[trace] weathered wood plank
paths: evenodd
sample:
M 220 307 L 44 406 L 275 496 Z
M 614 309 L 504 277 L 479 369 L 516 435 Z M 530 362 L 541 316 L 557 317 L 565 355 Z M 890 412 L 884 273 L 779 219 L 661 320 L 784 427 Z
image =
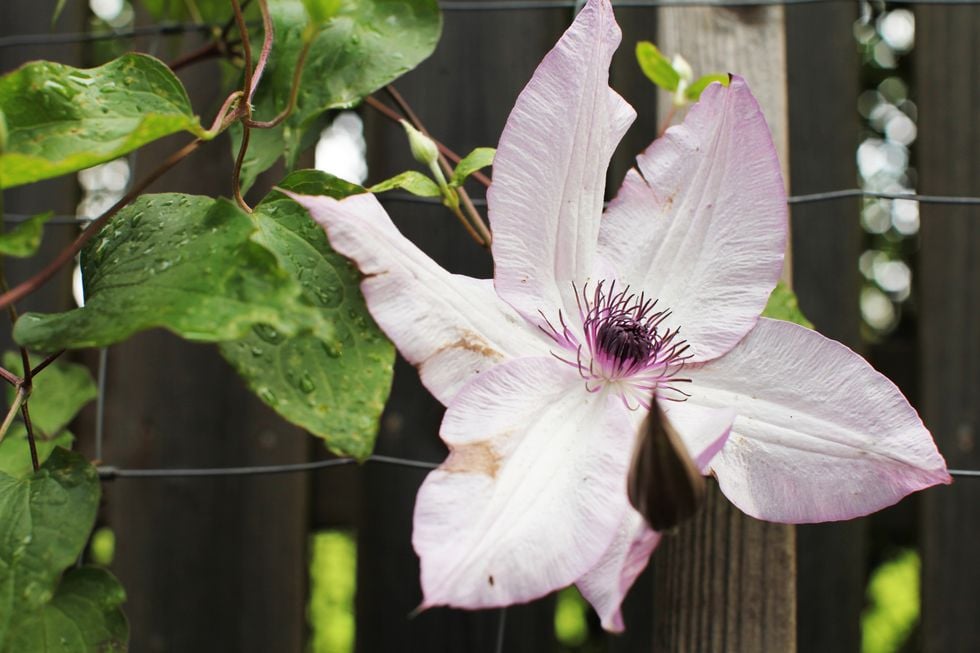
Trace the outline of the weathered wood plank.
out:
M 980 469 L 980 402 L 980 258 L 980 211 L 975 207 L 922 206 L 920 273 L 920 345 L 922 406 L 924 418 L 951 467 Z M 980 89 L 975 82 L 980 71 L 980 7 L 916 7 L 916 86 L 919 111 L 918 168 L 922 193 L 980 195 L 980 123 Z M 980 567 L 976 560 L 976 543 L 980 537 L 980 483 L 972 479 L 961 479 L 951 487 L 932 489 L 924 495 L 922 650 L 928 653 L 961 653 L 980 649 Z
M 796 651 L 795 537 L 792 526 L 763 523 L 743 515 L 722 497 L 715 484 L 711 484 L 706 509 L 692 522 L 667 539 L 655 556 L 654 650 L 678 652 Z M 717 71 L 735 72 L 745 77 L 764 110 L 785 171 L 789 168 L 784 15 L 782 7 L 720 8 L 676 7 L 659 10 L 657 44 L 667 54 L 681 53 L 698 73 Z M 661 104 L 661 115 L 666 115 L 666 106 Z M 783 275 L 789 277 L 789 263 Z

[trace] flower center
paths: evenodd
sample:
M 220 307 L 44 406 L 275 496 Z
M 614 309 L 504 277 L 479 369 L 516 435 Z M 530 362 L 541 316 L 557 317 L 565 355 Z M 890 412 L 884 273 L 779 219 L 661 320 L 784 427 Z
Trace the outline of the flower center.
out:
M 600 352 L 611 360 L 619 367 L 626 367 L 646 360 L 654 346 L 655 334 L 651 334 L 645 326 L 631 317 L 621 317 L 609 320 L 598 327 L 596 334 L 596 344 Z
M 610 386 L 618 392 L 628 407 L 632 409 L 643 406 L 649 409 L 654 392 L 662 398 L 683 401 L 688 395 L 678 388 L 677 384 L 691 381 L 677 376 L 691 356 L 688 344 L 678 336 L 680 328 L 666 328 L 663 323 L 671 314 L 669 310 L 657 310 L 658 301 L 649 299 L 642 293 L 631 293 L 629 287 L 617 291 L 615 282 L 599 282 L 592 290 L 587 285 L 581 290 L 575 289 L 582 329 L 581 337 L 569 327 L 564 315 L 559 311 L 560 331 L 547 321 L 545 332 L 563 349 L 575 353 L 574 361 L 555 353 L 557 359 L 577 368 L 591 393 Z

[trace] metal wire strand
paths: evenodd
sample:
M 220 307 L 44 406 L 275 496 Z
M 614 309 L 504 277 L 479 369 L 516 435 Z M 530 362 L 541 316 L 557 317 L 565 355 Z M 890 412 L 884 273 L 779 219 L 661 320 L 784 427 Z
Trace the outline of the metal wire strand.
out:
M 955 196 L 902 193 L 890 193 L 857 189 L 840 189 L 818 193 L 788 196 L 787 203 L 791 205 L 816 203 L 858 198 L 914 201 L 923 204 L 980 206 L 980 197 L 970 196 Z M 379 196 L 382 202 L 399 202 L 441 205 L 441 200 L 437 198 L 421 197 L 408 194 L 395 192 Z M 482 198 L 473 198 L 473 204 L 482 208 L 486 206 L 486 200 Z
M 208 33 L 218 25 L 191 23 L 160 23 L 160 24 L 138 27 L 126 30 L 99 32 L 47 33 L 19 35 L 13 35 L 0 37 L 0 48 L 32 46 L 43 46 L 94 42 L 112 40 L 120 40 L 148 36 L 161 36 L 176 35 L 188 33 Z
M 112 480 L 120 478 L 162 478 L 246 476 L 296 473 L 349 465 L 359 462 L 353 458 L 337 458 L 303 463 L 258 466 L 208 468 L 133 469 L 104 466 L 97 467 L 101 480 Z M 428 470 L 436 468 L 439 463 L 413 460 L 383 455 L 372 455 L 364 462 L 374 462 Z
M 0 48 L 81 43 L 159 35 L 164 36 L 188 33 L 208 33 L 222 25 L 168 22 L 125 30 L 100 32 L 46 33 L 0 37 Z M 854 4 L 854 0 L 612 0 L 615 8 L 697 7 L 734 7 L 783 6 L 838 3 Z M 445 0 L 439 3 L 443 12 L 519 11 L 555 9 L 567 10 L 576 8 L 580 4 L 573 0 Z M 889 0 L 892 5 L 967 5 L 980 4 L 980 0 Z
M 98 466 L 98 472 L 101 480 L 111 480 L 123 478 L 159 478 L 218 477 L 269 475 L 305 472 L 356 464 L 357 460 L 353 458 L 335 458 L 331 459 L 301 463 L 259 466 L 222 467 L 216 468 L 154 468 L 142 469 L 120 468 L 110 465 Z M 435 469 L 440 463 L 382 455 L 371 455 L 364 462 L 379 463 L 426 470 Z M 980 470 L 948 469 L 953 477 L 980 478 Z

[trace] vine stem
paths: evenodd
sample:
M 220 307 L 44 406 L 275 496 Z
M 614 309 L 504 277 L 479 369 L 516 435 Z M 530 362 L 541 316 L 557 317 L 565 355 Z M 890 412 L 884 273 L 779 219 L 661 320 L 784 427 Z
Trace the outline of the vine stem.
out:
M 252 95 L 253 78 L 252 57 L 251 45 L 248 36 L 248 31 L 241 6 L 238 0 L 231 0 L 234 15 L 234 19 L 242 40 L 243 56 L 244 61 L 243 76 L 243 95 L 247 100 L 246 104 L 250 103 Z
M 261 79 L 269 58 L 273 44 L 274 32 L 274 28 L 268 7 L 267 0 L 258 0 L 263 26 L 263 42 L 262 46 L 252 79 L 252 85 L 250 91 L 245 94 L 250 105 L 257 87 Z M 242 36 L 244 48 L 247 41 L 247 34 L 243 32 Z M 251 108 L 246 113 L 246 118 L 251 118 Z
M 250 139 L 250 128 L 243 120 L 241 143 L 236 158 L 232 177 L 233 183 L 233 190 L 235 199 L 240 208 L 247 213 L 253 213 L 252 208 L 248 205 L 243 196 L 241 189 L 240 178 Z
M 373 96 L 367 96 L 363 99 L 366 104 L 380 113 L 392 121 L 396 123 L 403 119 L 403 116 Z M 441 153 L 448 159 L 454 163 L 458 164 L 461 160 L 461 156 L 438 140 L 429 135 Z M 470 176 L 486 187 L 490 187 L 491 179 L 481 172 L 477 171 Z
M 258 121 L 247 118 L 243 119 L 243 123 L 247 127 L 257 128 L 262 129 L 275 127 L 288 117 L 295 108 L 297 101 L 303 72 L 307 56 L 312 42 L 312 38 L 305 39 L 295 64 L 290 95 L 287 105 L 280 113 L 270 120 L 266 121 Z
M 492 241 L 492 235 L 486 223 L 464 188 L 458 187 L 457 189 L 464 212 L 469 219 L 473 228 L 479 235 L 483 245 L 489 248 Z M 385 91 L 419 131 L 431 139 L 427 129 L 408 103 L 392 84 L 385 87 Z M 440 152 L 438 159 L 439 164 L 446 176 L 450 177 L 453 172 L 452 168 L 444 155 Z
M 22 387 L 18 387 L 13 401 L 0 427 L 0 443 L 6 435 L 16 415 L 20 409 L 21 405 L 26 397 L 26 394 Z
M 33 469 L 36 473 L 40 466 L 34 433 L 29 411 L 29 402 L 23 401 L 20 407 L 26 430 L 29 446 Z M 29 395 L 30 390 L 22 386 L 18 392 L 23 392 L 25 396 Z

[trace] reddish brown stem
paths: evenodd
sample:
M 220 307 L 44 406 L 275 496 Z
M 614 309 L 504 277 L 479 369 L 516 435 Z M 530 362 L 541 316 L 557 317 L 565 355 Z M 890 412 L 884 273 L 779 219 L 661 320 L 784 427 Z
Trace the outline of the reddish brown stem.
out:
M 231 0 L 234 16 L 242 41 L 244 63 L 243 72 L 243 93 L 246 98 L 250 100 L 252 93 L 253 76 L 252 61 L 252 54 L 247 27 L 242 11 L 241 6 L 238 0 Z
M 267 0 L 259 0 L 260 11 L 262 18 L 264 34 L 262 47 L 251 82 L 251 89 L 245 94 L 250 104 L 262 76 L 270 55 L 273 42 L 274 32 L 274 28 L 268 8 Z M 247 34 L 242 33 L 243 45 L 247 38 Z
M 247 151 L 250 138 L 250 129 L 248 125 L 243 122 L 242 129 L 242 139 L 236 159 L 234 167 L 232 179 L 234 196 L 239 206 L 248 213 L 252 213 L 252 209 L 246 202 L 241 191 L 240 180 L 240 176 L 244 161 Z
M 52 363 L 63 354 L 67 351 L 63 349 L 46 357 L 41 363 L 40 363 L 31 370 L 31 375 L 35 376 Z
M 212 58 L 223 56 L 227 50 L 222 42 L 216 40 L 206 43 L 201 47 L 178 57 L 167 64 L 170 69 L 175 72 L 187 66 Z
M 0 366 L 0 377 L 12 385 L 17 386 L 21 384 L 22 380 L 21 378 L 13 374 L 4 368 Z
M 306 59 L 313 40 L 307 40 L 301 49 L 294 68 L 291 90 L 289 99 L 287 105 L 279 114 L 269 121 L 257 121 L 246 118 L 242 120 L 246 127 L 249 127 L 262 129 L 275 127 L 291 114 L 296 105 L 301 82 L 301 79 Z
M 21 412 L 26 430 L 30 451 L 33 469 L 37 472 L 40 466 L 32 424 L 28 407 L 28 402 L 25 400 L 21 405 Z

